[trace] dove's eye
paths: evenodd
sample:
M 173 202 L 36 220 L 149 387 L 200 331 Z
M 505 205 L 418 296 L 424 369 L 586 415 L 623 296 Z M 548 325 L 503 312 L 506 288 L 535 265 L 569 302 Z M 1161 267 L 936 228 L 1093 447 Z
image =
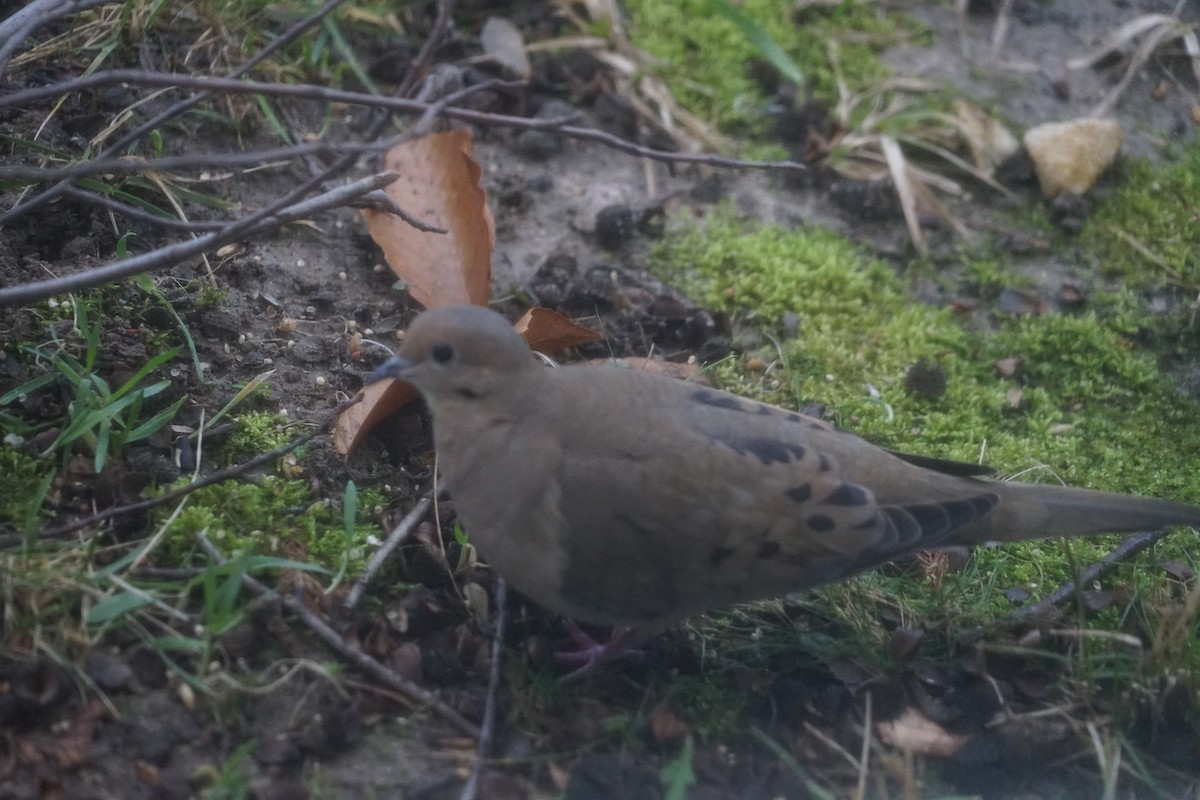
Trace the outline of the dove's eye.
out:
M 453 359 L 455 354 L 454 348 L 450 345 L 445 343 L 439 343 L 432 346 L 430 351 L 430 355 L 435 362 L 443 364 L 447 363 Z

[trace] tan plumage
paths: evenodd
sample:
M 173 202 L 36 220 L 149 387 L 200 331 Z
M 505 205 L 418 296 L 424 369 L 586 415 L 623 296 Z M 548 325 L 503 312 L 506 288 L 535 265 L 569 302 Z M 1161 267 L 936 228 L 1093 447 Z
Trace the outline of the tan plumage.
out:
M 370 377 L 406 379 L 423 394 L 432 413 L 441 473 L 467 533 L 486 560 L 517 589 L 551 610 L 596 623 L 658 626 L 710 609 L 833 582 L 921 548 L 1200 524 L 1200 508 L 1152 499 L 1087 490 L 986 480 L 962 474 L 968 466 L 894 454 L 820 420 L 685 382 L 628 369 L 578 367 L 544 368 L 500 315 L 478 307 L 447 307 L 424 312 L 410 328 L 400 351 Z

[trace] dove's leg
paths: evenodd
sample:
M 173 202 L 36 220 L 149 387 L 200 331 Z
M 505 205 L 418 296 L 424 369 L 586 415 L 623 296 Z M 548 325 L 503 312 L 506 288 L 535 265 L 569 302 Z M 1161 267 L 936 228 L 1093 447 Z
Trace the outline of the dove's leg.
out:
M 615 660 L 626 655 L 639 655 L 640 653 L 631 646 L 639 640 L 639 629 L 632 627 L 617 627 L 612 637 L 606 644 L 597 642 L 574 622 L 568 618 L 564 618 L 564 626 L 577 645 L 577 649 L 557 652 L 554 657 L 557 664 L 577 667 L 561 679 L 564 682 L 577 680 L 600 664 Z

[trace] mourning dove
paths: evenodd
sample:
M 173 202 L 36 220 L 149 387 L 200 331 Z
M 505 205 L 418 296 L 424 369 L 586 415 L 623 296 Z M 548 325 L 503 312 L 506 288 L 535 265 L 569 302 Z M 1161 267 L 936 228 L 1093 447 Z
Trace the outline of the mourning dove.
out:
M 398 354 L 373 371 L 368 382 L 390 377 L 410 383 L 424 396 L 432 416 L 440 473 L 469 538 L 496 571 L 518 590 L 546 608 L 581 621 L 652 629 L 716 607 L 769 598 L 836 581 L 918 550 L 968 544 L 1200 525 L 1200 508 L 1154 499 L 1081 489 L 989 480 L 970 475 L 974 466 L 890 452 L 819 419 L 680 380 L 626 368 L 544 367 L 503 317 L 482 307 L 452 306 L 425 311 L 410 327 Z

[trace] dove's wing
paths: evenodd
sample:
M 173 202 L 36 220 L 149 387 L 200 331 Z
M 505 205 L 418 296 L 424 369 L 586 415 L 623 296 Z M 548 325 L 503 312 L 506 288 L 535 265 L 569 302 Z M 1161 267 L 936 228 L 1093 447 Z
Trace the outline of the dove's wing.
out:
M 957 497 L 923 497 L 921 484 L 926 472 L 823 422 L 705 388 L 628 371 L 567 369 L 554 376 L 570 416 L 558 421 L 563 447 L 552 490 L 560 503 L 566 568 L 561 590 L 570 612 L 583 618 L 616 623 L 648 623 L 679 618 L 714 607 L 769 597 L 835 580 L 914 550 L 944 543 L 954 531 L 987 513 L 998 500 L 989 483 L 967 481 Z M 903 502 L 881 503 L 874 488 L 851 470 L 863 462 L 860 451 L 885 461 L 894 474 L 906 476 L 912 485 Z M 635 414 L 609 416 L 596 411 L 601 397 L 620 397 Z

